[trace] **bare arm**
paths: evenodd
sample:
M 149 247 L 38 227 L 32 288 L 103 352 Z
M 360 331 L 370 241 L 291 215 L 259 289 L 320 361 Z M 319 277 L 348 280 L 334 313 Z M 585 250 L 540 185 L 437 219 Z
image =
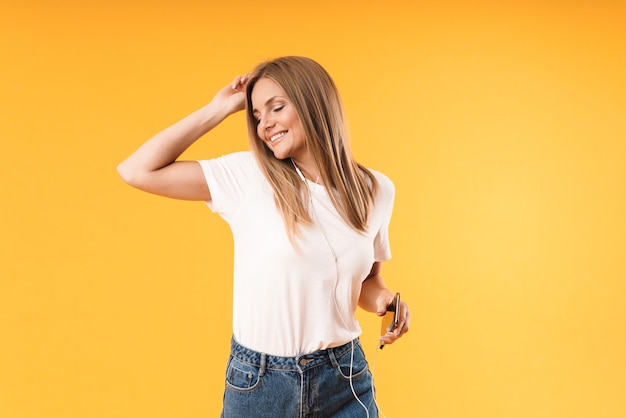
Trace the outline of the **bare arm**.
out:
M 210 200 L 211 196 L 200 166 L 196 161 L 177 161 L 181 154 L 197 140 L 224 120 L 228 116 L 243 109 L 245 105 L 245 85 L 247 81 L 247 76 L 235 78 L 233 82 L 219 91 L 209 104 L 191 114 L 180 121 L 160 132 L 142 145 L 118 166 L 118 172 L 124 181 L 130 185 L 144 191 L 178 199 L 195 200 Z
M 381 262 L 375 262 L 369 274 L 362 285 L 359 301 L 359 306 L 363 309 L 369 312 L 376 312 L 378 316 L 383 316 L 386 312 L 387 308 L 393 301 L 395 295 L 385 284 L 381 274 Z M 380 339 L 386 344 L 391 344 L 409 330 L 410 322 L 410 312 L 406 303 L 401 300 L 399 312 L 399 321 L 398 326 L 395 331 L 389 332 Z

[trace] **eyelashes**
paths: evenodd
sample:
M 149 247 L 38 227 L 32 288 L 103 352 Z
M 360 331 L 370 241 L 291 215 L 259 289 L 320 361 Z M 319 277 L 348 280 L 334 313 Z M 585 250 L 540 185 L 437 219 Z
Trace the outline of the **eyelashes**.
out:
M 272 112 L 277 113 L 284 109 L 286 105 L 287 104 L 282 104 L 275 107 L 271 110 Z M 255 121 L 257 125 L 260 124 L 261 120 L 261 118 L 256 116 Z

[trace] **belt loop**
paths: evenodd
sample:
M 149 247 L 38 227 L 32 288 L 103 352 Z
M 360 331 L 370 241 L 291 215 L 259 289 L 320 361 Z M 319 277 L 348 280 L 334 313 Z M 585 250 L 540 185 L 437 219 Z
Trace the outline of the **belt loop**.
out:
M 335 349 L 333 348 L 329 348 L 328 350 L 328 354 L 331 361 L 331 364 L 336 368 L 339 366 L 337 360 L 335 356 Z
M 259 376 L 264 376 L 266 369 L 266 364 L 267 354 L 265 353 L 261 353 L 260 365 Z

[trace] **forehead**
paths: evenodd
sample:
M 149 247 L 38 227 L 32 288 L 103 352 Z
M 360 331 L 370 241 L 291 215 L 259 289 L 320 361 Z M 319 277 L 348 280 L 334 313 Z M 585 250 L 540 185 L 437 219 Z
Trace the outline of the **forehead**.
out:
M 261 77 L 255 84 L 251 93 L 251 101 L 254 109 L 259 109 L 270 103 L 275 98 L 287 98 L 287 95 L 282 87 L 272 79 L 265 77 Z

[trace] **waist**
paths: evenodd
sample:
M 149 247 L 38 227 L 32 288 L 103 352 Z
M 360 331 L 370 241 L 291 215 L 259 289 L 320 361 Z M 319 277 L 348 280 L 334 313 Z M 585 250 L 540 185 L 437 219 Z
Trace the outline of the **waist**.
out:
M 337 358 L 349 353 L 354 348 L 361 345 L 358 338 L 340 346 L 316 351 L 311 353 L 299 355 L 294 357 L 287 357 L 271 355 L 255 351 L 239 344 L 233 337 L 231 343 L 231 355 L 241 361 L 265 369 L 289 371 L 288 370 L 300 371 L 304 368 L 311 368 L 329 362 L 335 362 Z

